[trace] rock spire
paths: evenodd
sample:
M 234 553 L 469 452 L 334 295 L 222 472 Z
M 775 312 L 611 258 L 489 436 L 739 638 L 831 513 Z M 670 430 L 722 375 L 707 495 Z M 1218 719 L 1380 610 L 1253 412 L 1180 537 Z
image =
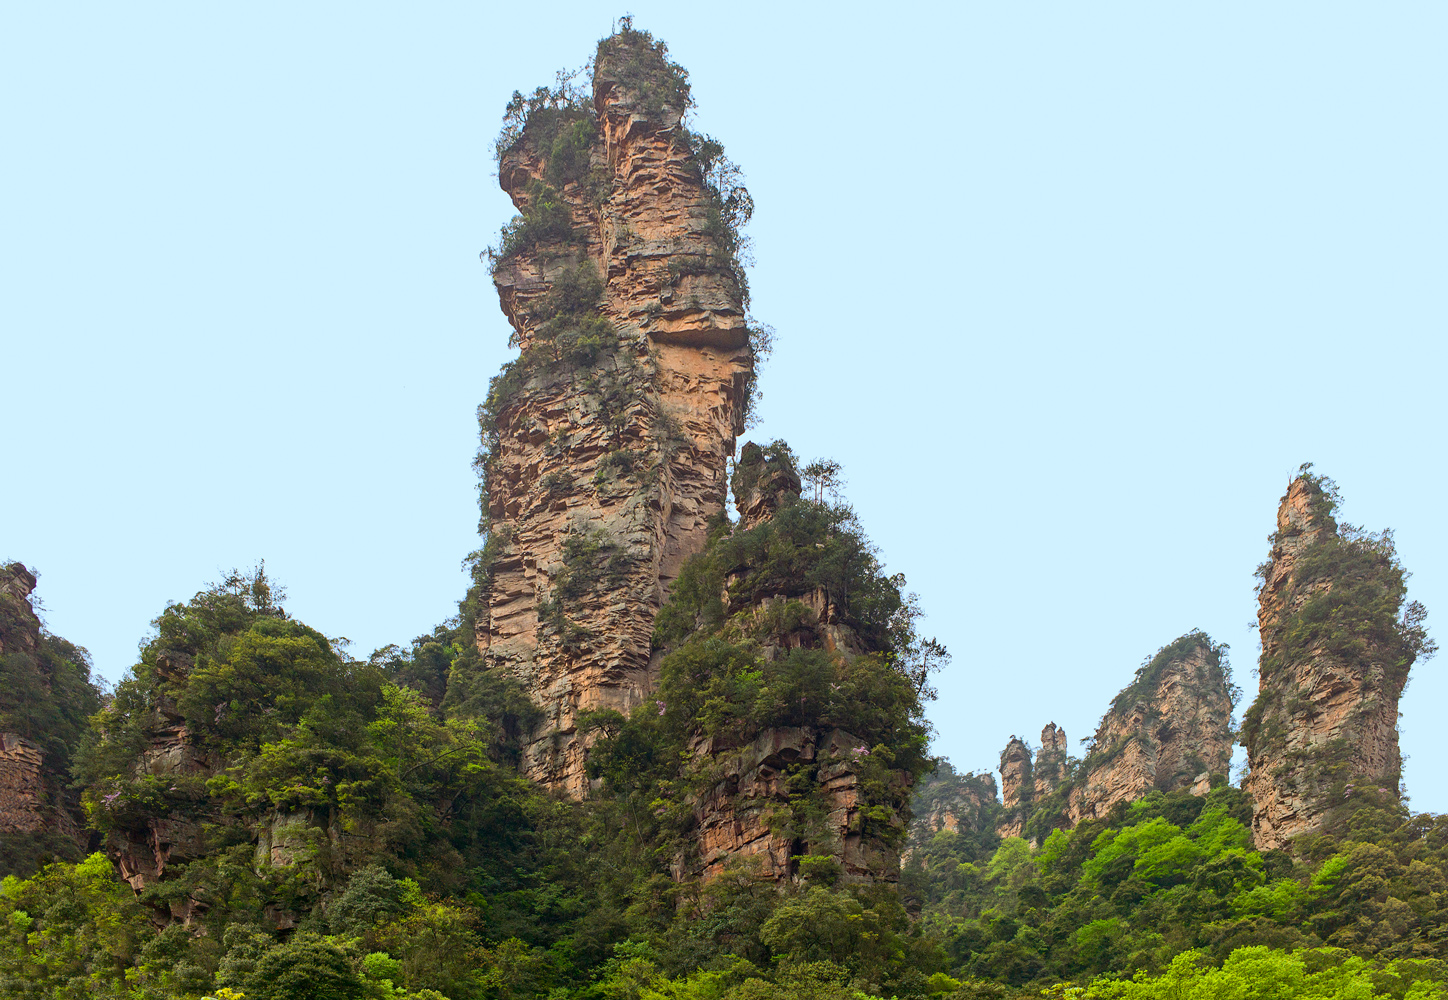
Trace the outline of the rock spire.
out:
M 1334 516 L 1339 499 L 1332 480 L 1311 474 L 1306 465 L 1281 498 L 1268 561 L 1259 568 L 1259 621 L 1262 647 L 1258 697 L 1245 716 L 1243 732 L 1250 770 L 1244 786 L 1254 801 L 1254 835 L 1258 849 L 1288 847 L 1294 837 L 1327 829 L 1357 801 L 1396 801 L 1399 793 L 1398 702 L 1414 660 L 1434 649 L 1422 626 L 1423 608 L 1414 601 L 1400 617 L 1406 590 L 1389 531 L 1374 535 L 1338 522 Z
M 501 143 L 498 178 L 520 212 L 495 258 L 494 282 L 521 354 L 495 382 L 482 412 L 485 549 L 479 564 L 478 642 L 487 665 L 519 679 L 545 714 L 525 752 L 524 770 L 535 779 L 580 797 L 588 787 L 578 713 L 602 708 L 629 712 L 657 683 L 651 640 L 655 616 L 682 563 L 704 547 L 710 520 L 725 507 L 727 463 L 743 426 L 754 366 L 736 229 L 751 207 L 716 144 L 688 132 L 681 119 L 689 101 L 686 77 L 644 33 L 625 31 L 599 43 L 590 102 L 563 91 L 509 108 L 521 122 Z

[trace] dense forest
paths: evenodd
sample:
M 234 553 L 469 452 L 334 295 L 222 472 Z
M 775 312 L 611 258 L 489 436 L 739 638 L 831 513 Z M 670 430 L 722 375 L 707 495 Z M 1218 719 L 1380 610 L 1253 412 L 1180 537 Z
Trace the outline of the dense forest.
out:
M 482 546 L 468 558 L 473 584 L 432 632 L 361 658 L 288 612 L 282 588 L 258 564 L 159 609 L 134 665 L 112 690 L 95 683 L 87 651 L 48 632 L 31 607 L 36 574 L 15 562 L 0 570 L 0 996 L 20 1000 L 524 1000 L 883 1000 L 887 998 L 1448 998 L 1448 817 L 1411 813 L 1399 786 L 1395 710 L 1410 668 L 1434 651 L 1390 538 L 1338 523 L 1336 485 L 1305 466 L 1289 485 L 1259 578 L 1264 656 L 1242 733 L 1231 728 L 1236 690 L 1222 648 L 1197 631 L 1162 646 L 1115 698 L 1081 760 L 1056 745 L 1002 755 L 1003 796 L 989 773 L 961 773 L 931 754 L 925 707 L 950 653 L 918 630 L 918 601 L 865 535 L 830 461 L 803 462 L 784 441 L 734 448 L 757 397 L 757 368 L 773 333 L 746 314 L 749 195 L 718 141 L 685 127 L 689 82 L 663 44 L 627 21 L 595 53 L 592 94 L 566 80 L 510 102 L 498 146 L 501 182 L 520 207 L 489 258 L 520 355 L 495 379 L 480 411 Z M 1225 764 L 1239 736 L 1253 765 L 1247 782 L 1233 786 Z

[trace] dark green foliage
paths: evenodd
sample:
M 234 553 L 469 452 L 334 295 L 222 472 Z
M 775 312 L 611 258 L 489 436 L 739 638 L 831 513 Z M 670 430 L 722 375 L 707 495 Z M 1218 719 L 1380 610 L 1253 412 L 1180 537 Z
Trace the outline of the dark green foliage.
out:
M 88 651 L 36 625 L 28 604 L 19 598 L 0 600 L 0 642 L 8 651 L 0 654 L 0 732 L 11 732 L 38 745 L 45 755 L 47 770 L 61 776 L 68 772 L 71 754 L 87 730 L 87 718 L 101 707 L 100 693 L 91 680 L 91 663 Z M 0 578 L 27 572 L 21 564 L 0 566 Z M 34 652 L 21 651 L 31 640 L 37 643 Z
M 1294 677 L 1321 669 L 1320 663 L 1363 680 L 1362 712 L 1380 697 L 1396 702 L 1413 664 L 1437 651 L 1424 626 L 1426 612 L 1419 602 L 1405 604 L 1407 575 L 1398 561 L 1391 532 L 1370 533 L 1335 519 L 1340 497 L 1335 483 L 1302 467 L 1298 481 L 1308 489 L 1310 525 L 1290 529 L 1294 537 L 1311 530 L 1313 537 L 1296 552 L 1291 574 L 1274 599 L 1282 609 L 1263 635 L 1264 652 L 1260 662 L 1261 692 L 1243 718 L 1243 739 L 1254 759 L 1266 754 L 1280 758 L 1281 777 L 1293 773 L 1294 792 L 1333 808 L 1326 821 L 1334 825 L 1351 814 L 1352 780 L 1396 792 L 1400 763 L 1394 759 L 1381 774 L 1354 773 L 1354 742 L 1351 733 L 1290 754 L 1286 752 L 1287 719 L 1311 707 L 1309 692 L 1300 690 Z M 1273 534 L 1273 560 L 1280 558 L 1283 535 Z M 1270 561 L 1258 570 L 1264 588 L 1274 562 Z
M 504 226 L 501 232 L 499 246 L 493 257 L 495 262 L 511 258 L 545 244 L 557 246 L 575 242 L 577 238 L 573 226 L 573 215 L 568 203 L 555 188 L 538 180 L 529 183 L 526 202 L 520 214 Z
M 313 935 L 302 934 L 279 946 L 270 949 L 261 956 L 244 990 L 247 997 L 259 1000 L 295 1000 L 301 996 L 312 1000 L 360 1000 L 365 995 L 362 981 L 341 949 Z
M 619 31 L 599 41 L 594 59 L 595 79 L 616 83 L 632 98 L 634 110 L 648 117 L 660 117 L 669 112 L 680 117 L 693 106 L 687 71 L 669 58 L 667 45 L 661 40 L 656 40 L 649 32 L 633 29 L 630 18 L 624 18 Z
M 538 151 L 550 154 L 560 140 L 567 144 L 578 145 L 578 135 L 568 136 L 581 123 L 591 123 L 593 111 L 588 95 L 573 82 L 574 75 L 560 71 L 554 87 L 537 87 L 528 97 L 515 90 L 504 111 L 502 130 L 495 144 L 495 154 L 500 159 L 522 141 L 527 141 Z M 564 152 L 571 162 L 573 153 Z
M 0 594 L 0 643 L 7 651 L 0 654 L 0 732 L 15 734 L 34 745 L 42 755 L 42 801 L 37 803 L 52 822 L 69 812 L 76 822 L 80 821 L 74 794 L 67 789 L 73 753 L 89 738 L 88 718 L 102 706 L 100 692 L 90 679 L 91 664 L 88 651 L 52 634 L 40 624 L 25 599 Z M 84 842 L 53 829 L 26 833 L 13 830 L 0 839 L 0 875 L 29 873 L 51 860 L 80 860 Z M 0 581 L 29 573 L 21 564 L 0 565 Z
M 630 569 L 632 563 L 624 550 L 603 531 L 597 530 L 587 534 L 571 534 L 564 541 L 562 548 L 564 566 L 554 579 L 553 591 L 557 599 L 571 601 L 602 588 L 607 589 L 616 585 Z
M 852 509 L 844 504 L 816 504 L 797 499 L 785 501 L 770 520 L 748 531 L 718 538 L 707 550 L 702 562 L 681 577 L 675 591 L 676 610 L 660 619 L 660 638 L 665 641 L 696 621 L 712 622 L 770 596 L 796 597 L 820 590 L 871 646 L 895 649 L 900 640 L 900 613 L 906 606 L 901 590 L 903 579 L 883 575 L 875 548 L 863 537 Z M 718 594 L 727 577 L 727 607 Z
M 1411 818 L 1387 801 L 1361 800 L 1350 824 L 1362 832 L 1317 839 L 1297 862 L 1281 852 L 1258 853 L 1250 848 L 1250 803 L 1235 788 L 1219 787 L 1206 796 L 1154 792 L 1130 805 L 1120 803 L 1106 819 L 1085 822 L 1071 831 L 1054 831 L 1035 852 L 1021 840 L 1004 841 L 993 853 L 955 833 L 939 832 L 913 854 L 903 882 L 923 911 L 924 922 L 944 935 L 955 975 L 986 976 L 1015 984 L 1166 969 L 1173 957 L 1195 948 L 1218 964 L 1238 948 L 1343 947 L 1370 959 L 1448 958 L 1448 942 L 1436 937 L 1438 900 L 1432 896 L 1448 872 L 1448 837 L 1442 836 L 1442 817 Z
M 590 368 L 596 362 L 601 352 L 617 344 L 613 324 L 597 314 L 597 307 L 603 295 L 603 285 L 591 261 L 570 263 L 554 280 L 549 291 L 528 313 L 537 324 L 535 336 L 550 347 L 553 362 L 566 364 L 574 368 Z
M 1230 683 L 1230 674 L 1225 660 L 1226 645 L 1213 642 L 1210 637 L 1200 630 L 1193 630 L 1161 648 L 1138 669 L 1131 683 L 1112 700 L 1112 711 L 1119 713 L 1129 711 L 1137 702 L 1155 691 L 1162 674 L 1171 664 L 1184 659 L 1198 648 L 1206 654 L 1207 674 L 1194 679 L 1200 684 L 1213 687 Z

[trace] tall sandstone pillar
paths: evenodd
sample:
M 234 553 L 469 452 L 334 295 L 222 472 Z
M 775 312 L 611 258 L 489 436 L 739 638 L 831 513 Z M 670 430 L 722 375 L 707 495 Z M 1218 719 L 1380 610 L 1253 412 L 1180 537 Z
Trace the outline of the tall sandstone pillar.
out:
M 1293 837 L 1327 829 L 1354 805 L 1353 799 L 1396 800 L 1401 766 L 1397 731 L 1398 703 L 1413 662 L 1426 646 L 1420 605 L 1410 605 L 1407 617 L 1397 617 L 1405 594 L 1404 573 L 1395 556 L 1390 533 L 1372 535 L 1338 523 L 1333 516 L 1338 499 L 1332 482 L 1304 471 L 1290 485 L 1280 503 L 1269 561 L 1260 568 L 1259 619 L 1262 646 L 1258 698 L 1246 715 L 1243 730 L 1250 771 L 1244 786 L 1254 801 L 1254 836 L 1259 850 L 1287 846 Z
M 525 771 L 534 779 L 581 797 L 588 788 L 578 713 L 605 708 L 627 712 L 652 691 L 651 640 L 655 616 L 683 561 L 703 549 L 709 521 L 725 504 L 727 463 L 741 431 L 753 365 L 743 286 L 727 221 L 727 195 L 705 181 L 712 150 L 681 125 L 688 92 L 685 76 L 645 34 L 625 31 L 599 44 L 590 105 L 558 100 L 530 114 L 520 134 L 500 155 L 498 179 L 522 214 L 521 227 L 495 263 L 494 280 L 521 355 L 496 381 L 482 414 L 485 528 L 489 535 L 477 640 L 488 666 L 520 679 L 545 714 L 525 752 Z
M 1033 758 L 1029 747 L 1014 734 L 1001 754 L 999 767 L 1003 808 L 1002 815 L 997 827 L 998 834 L 1002 837 L 1020 836 L 1028 819 L 1033 799 Z

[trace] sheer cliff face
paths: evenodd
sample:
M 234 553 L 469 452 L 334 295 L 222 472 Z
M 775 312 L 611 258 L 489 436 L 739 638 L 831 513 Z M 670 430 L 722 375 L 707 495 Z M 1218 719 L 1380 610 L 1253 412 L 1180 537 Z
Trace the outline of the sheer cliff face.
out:
M 1025 743 L 1013 735 L 1000 758 L 1001 790 L 1004 810 L 997 829 L 1001 837 L 1021 836 L 1033 798 L 1032 755 Z
M 40 643 L 41 624 L 30 603 L 30 597 L 36 586 L 36 578 L 21 563 L 0 566 L 0 655 L 20 653 L 33 654 L 37 651 Z
M 580 711 L 609 708 L 628 713 L 655 685 L 650 663 L 652 624 L 668 587 L 687 558 L 703 548 L 708 519 L 724 509 L 727 461 L 739 432 L 752 360 L 741 289 L 721 261 L 717 219 L 677 108 L 653 106 L 621 80 L 622 69 L 636 55 L 617 37 L 599 51 L 592 114 L 574 113 L 566 126 L 586 141 L 587 170 L 555 190 L 549 161 L 558 148 L 525 132 L 500 159 L 499 181 L 526 217 L 561 203 L 571 218 L 572 238 L 542 240 L 502 259 L 494 271 L 500 299 L 523 353 L 516 374 L 527 381 L 493 408 L 495 442 L 485 457 L 488 531 L 498 550 L 480 608 L 478 642 L 489 665 L 520 678 L 546 714 L 525 754 L 525 770 L 534 779 L 580 796 L 587 790 L 583 744 L 575 722 Z M 580 274 L 602 281 L 593 357 L 573 366 L 557 363 L 556 306 Z
M 1067 737 L 1064 729 L 1053 723 L 1048 723 L 1041 732 L 1041 744 L 1033 764 L 1033 800 L 1043 801 L 1052 794 L 1063 779 L 1068 753 Z
M 1375 536 L 1338 525 L 1332 516 L 1337 500 L 1330 481 L 1304 474 L 1293 481 L 1281 501 L 1269 561 L 1260 569 L 1259 618 L 1262 647 L 1258 697 L 1243 723 L 1250 771 L 1244 786 L 1254 800 L 1254 835 L 1258 849 L 1286 846 L 1293 837 L 1322 830 L 1354 795 L 1397 799 L 1400 767 L 1397 726 L 1398 701 L 1422 640 L 1413 641 L 1412 628 L 1396 619 L 1405 590 L 1389 534 Z
M 0 565 L 0 682 L 7 687 L 0 701 L 0 875 L 10 863 L 24 869 L 24 861 L 32 855 L 62 856 L 82 850 L 88 843 L 75 793 L 68 788 L 70 733 L 61 731 L 78 720 L 57 712 L 54 702 L 64 696 L 55 690 L 55 670 L 73 666 L 56 662 L 55 638 L 45 634 L 30 601 L 37 579 L 21 564 Z M 74 706 L 75 715 L 95 706 L 87 701 Z
M 1191 789 L 1209 787 L 1208 775 L 1228 773 L 1232 744 L 1232 696 L 1219 649 L 1202 633 L 1192 633 L 1164 648 L 1138 674 L 1132 685 L 1119 694 L 1097 729 L 1091 751 L 1082 766 L 1083 780 L 1070 792 L 1069 811 L 1071 823 L 1105 815 L 1116 802 L 1133 800 L 1153 789 L 1168 791 Z

